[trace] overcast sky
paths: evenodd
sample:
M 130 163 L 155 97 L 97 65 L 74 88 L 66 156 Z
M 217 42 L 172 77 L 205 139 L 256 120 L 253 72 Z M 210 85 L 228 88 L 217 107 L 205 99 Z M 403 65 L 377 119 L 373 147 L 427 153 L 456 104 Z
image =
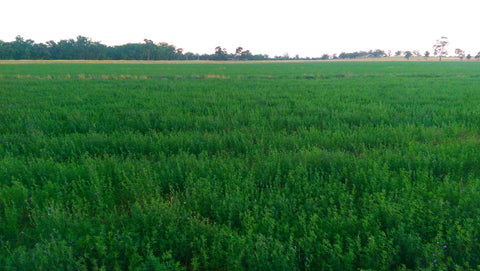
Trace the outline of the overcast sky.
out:
M 195 53 L 212 53 L 218 44 L 232 53 L 238 45 L 256 54 L 281 55 L 320 56 L 325 53 L 329 54 L 374 49 L 395 50 L 432 50 L 432 46 L 442 35 L 450 39 L 449 53 L 453 54 L 455 48 L 460 48 L 473 55 L 480 51 L 480 0 L 445 1 L 441 0 L 335 0 L 323 1 L 297 0 L 293 1 L 271 0 L 248 0 L 244 1 L 210 0 L 157 1 L 151 0 L 85 0 L 81 1 L 61 0 L 0 0 L 0 40 L 11 41 L 18 35 L 38 42 L 74 38 L 79 35 L 85 36 L 108 45 L 143 42 L 146 37 L 156 42 L 165 42 Z

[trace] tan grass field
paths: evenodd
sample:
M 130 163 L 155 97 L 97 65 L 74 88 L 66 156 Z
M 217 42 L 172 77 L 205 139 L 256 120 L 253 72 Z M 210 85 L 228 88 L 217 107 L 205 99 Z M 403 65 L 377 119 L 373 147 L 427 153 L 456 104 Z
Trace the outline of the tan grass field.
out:
M 404 62 L 408 61 L 413 62 L 439 62 L 439 57 L 411 57 L 409 61 L 403 57 L 387 57 L 385 58 L 372 58 L 352 59 L 318 60 L 258 60 L 236 61 L 224 61 L 202 60 L 158 60 L 154 61 L 138 60 L 0 60 L 0 65 L 17 64 L 63 64 L 67 63 L 90 64 L 229 64 L 252 63 L 292 63 L 315 62 L 380 62 L 397 61 Z M 474 59 L 468 60 L 464 59 L 462 60 L 457 57 L 448 57 L 446 58 L 442 58 L 442 61 L 451 62 L 455 61 L 468 62 L 477 62 L 480 60 Z

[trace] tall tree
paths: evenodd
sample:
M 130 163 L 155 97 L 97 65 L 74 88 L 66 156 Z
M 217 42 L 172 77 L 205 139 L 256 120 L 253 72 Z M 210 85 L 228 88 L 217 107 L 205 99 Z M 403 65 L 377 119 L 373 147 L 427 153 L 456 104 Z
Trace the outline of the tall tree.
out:
M 243 51 L 243 47 L 237 47 L 235 52 L 235 56 L 237 59 L 241 57 Z
M 225 48 L 221 48 L 221 46 L 217 46 L 215 49 L 214 60 L 226 60 L 228 59 L 228 55 L 226 50 Z
M 242 51 L 240 57 L 241 60 L 249 60 L 253 57 L 250 51 L 248 50 L 244 50 L 246 51 Z
M 405 53 L 405 57 L 408 61 L 412 55 L 413 55 L 411 51 L 406 51 Z
M 441 61 L 444 56 L 448 55 L 448 52 L 445 47 L 448 46 L 449 42 L 448 38 L 446 37 L 440 37 L 442 38 L 438 39 L 433 47 L 434 53 L 435 56 L 439 55 L 439 60 Z
M 32 57 L 32 53 L 34 42 L 33 40 L 29 39 L 25 40 L 24 38 L 20 36 L 16 36 L 15 41 L 11 44 L 11 48 L 12 58 L 15 59 L 29 59 Z
M 152 55 L 154 54 L 155 48 L 156 47 L 153 41 L 148 39 L 144 39 L 145 44 L 144 45 L 146 56 L 146 60 L 151 60 Z
M 462 61 L 465 56 L 465 51 L 461 50 L 463 49 L 457 48 L 456 47 L 455 53 Z

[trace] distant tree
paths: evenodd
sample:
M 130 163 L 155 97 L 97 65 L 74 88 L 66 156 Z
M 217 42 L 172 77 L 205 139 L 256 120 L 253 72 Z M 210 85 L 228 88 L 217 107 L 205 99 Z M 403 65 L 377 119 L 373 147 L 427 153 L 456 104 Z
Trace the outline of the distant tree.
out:
M 240 59 L 242 55 L 243 49 L 243 47 L 237 47 L 235 53 L 235 57 L 236 59 Z
M 429 51 L 425 51 L 424 56 L 426 58 L 428 58 L 430 56 L 430 52 Z
M 143 58 L 146 58 L 146 60 L 151 60 L 153 55 L 155 54 L 156 45 L 155 45 L 153 41 L 148 39 L 144 39 L 145 45 L 144 43 L 145 55 Z
M 57 52 L 56 57 L 56 59 L 75 59 L 75 47 L 74 49 L 75 40 L 71 39 L 67 39 L 69 40 L 60 40 L 56 45 Z
M 91 44 L 91 40 L 89 38 L 82 36 L 78 35 L 76 39 L 73 44 L 73 58 L 76 59 L 88 59 L 88 51 Z
M 49 51 L 47 45 L 46 45 L 42 43 L 38 44 L 34 44 L 32 50 L 32 56 L 31 54 L 32 59 L 51 59 L 51 56 Z
M 179 60 L 185 60 L 185 55 L 183 55 L 183 53 L 184 49 L 182 48 L 177 48 L 175 52 L 176 58 L 174 59 Z
M 476 59 L 480 59 L 480 53 L 479 51 L 475 57 Z
M 240 57 L 241 60 L 248 60 L 253 59 L 253 57 L 252 53 L 248 50 L 245 50 L 241 52 Z
M 405 54 L 404 58 L 405 57 L 408 61 L 412 55 L 413 55 L 411 51 L 406 51 Z
M 466 57 L 467 60 L 470 60 L 472 57 L 469 53 Z
M 461 50 L 463 49 L 457 48 L 455 49 L 455 53 L 460 59 L 464 60 L 463 59 L 465 56 L 465 51 Z
M 265 54 L 263 55 L 259 54 L 257 55 L 252 55 L 251 58 L 253 60 L 265 60 L 269 58 L 269 56 Z
M 221 46 L 217 46 L 215 49 L 214 60 L 227 60 L 228 58 L 228 54 L 225 48 L 221 48 Z
M 119 60 L 147 60 L 148 56 L 148 52 L 145 52 L 147 46 L 146 43 L 142 44 L 136 43 L 128 43 L 130 44 L 126 44 L 118 46 L 111 47 L 108 51 L 107 57 L 108 59 Z
M 321 58 L 319 59 L 324 60 L 329 60 L 329 55 L 327 54 L 323 54 Z
M 8 56 L 7 59 L 31 59 L 32 57 L 32 53 L 33 49 L 34 41 L 29 39 L 25 40 L 22 36 L 16 36 L 15 41 L 5 44 L 3 47 Z
M 167 60 L 173 60 L 178 59 L 179 56 L 176 47 L 165 42 L 160 42 L 156 47 L 158 57 L 154 59 Z
M 184 54 L 185 59 L 188 60 L 196 60 L 198 59 L 198 55 L 195 55 L 195 54 L 191 52 L 188 52 Z
M 378 49 L 374 50 L 376 51 L 371 50 L 367 53 L 370 54 L 366 57 L 370 57 L 379 58 L 385 57 L 387 56 L 387 52 L 386 54 L 385 51 Z
M 403 52 L 401 51 L 396 51 L 395 54 L 395 56 L 401 56 Z
M 367 51 L 369 52 L 361 51 L 357 52 L 349 53 L 342 52 L 338 57 L 338 58 L 343 59 L 349 59 L 368 58 L 378 58 L 385 57 L 388 55 L 383 51 L 378 49 L 374 51 L 373 50 Z
M 11 43 L 10 42 L 6 42 L 0 41 L 0 59 L 11 59 L 12 49 Z
M 441 37 L 440 39 L 436 41 L 435 45 L 433 46 L 434 54 L 436 57 L 438 54 L 439 58 L 439 61 L 441 61 L 444 56 L 448 55 L 448 51 L 444 48 L 449 45 L 449 41 L 447 37 Z

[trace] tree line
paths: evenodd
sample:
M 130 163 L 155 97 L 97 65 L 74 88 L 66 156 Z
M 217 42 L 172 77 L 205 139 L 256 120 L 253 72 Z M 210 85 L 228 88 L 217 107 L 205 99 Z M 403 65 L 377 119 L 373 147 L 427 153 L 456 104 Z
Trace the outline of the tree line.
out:
M 392 56 L 391 51 L 376 50 L 352 52 L 348 53 L 343 52 L 339 55 L 331 55 L 325 54 L 320 57 L 309 57 L 301 58 L 297 55 L 291 58 L 286 52 L 283 56 L 275 56 L 270 59 L 268 55 L 262 54 L 254 54 L 242 47 L 237 47 L 234 53 L 228 53 L 226 49 L 217 45 L 213 54 L 200 54 L 189 52 L 185 53 L 183 49 L 164 42 L 156 43 L 146 38 L 143 43 L 131 43 L 115 46 L 108 46 L 83 36 L 79 36 L 75 39 L 61 40 L 59 42 L 51 41 L 44 43 L 36 43 L 32 40 L 17 36 L 13 42 L 4 42 L 0 40 L 0 59 L 5 60 L 20 60 L 24 59 L 43 60 L 218 60 L 265 60 L 269 59 L 278 60 L 319 60 L 342 59 L 383 58 Z M 443 37 L 433 46 L 433 54 L 441 58 L 447 55 L 445 48 L 448 44 L 448 38 Z M 395 52 L 395 56 L 403 56 L 408 59 L 413 56 L 417 57 L 422 56 L 421 52 L 416 51 L 399 51 Z M 471 55 L 465 56 L 465 52 L 457 47 L 455 54 L 462 59 L 464 58 L 471 59 Z M 430 52 L 426 51 L 423 55 L 426 58 L 430 57 Z M 480 59 L 480 51 L 474 58 Z
M 261 60 L 268 59 L 268 55 L 254 55 L 249 50 L 245 50 L 241 47 L 237 48 L 235 53 L 229 54 L 225 49 L 218 46 L 213 54 L 198 54 L 190 52 L 184 53 L 183 49 L 164 42 L 159 43 L 155 43 L 151 40 L 145 39 L 143 43 L 132 43 L 116 46 L 108 46 L 83 36 L 79 36 L 75 39 L 61 40 L 59 42 L 51 41 L 44 43 L 36 43 L 32 40 L 17 36 L 15 40 L 11 42 L 4 42 L 0 40 L 0 59 L 7 60 L 11 59 L 14 60 L 30 59 L 37 60 Z

